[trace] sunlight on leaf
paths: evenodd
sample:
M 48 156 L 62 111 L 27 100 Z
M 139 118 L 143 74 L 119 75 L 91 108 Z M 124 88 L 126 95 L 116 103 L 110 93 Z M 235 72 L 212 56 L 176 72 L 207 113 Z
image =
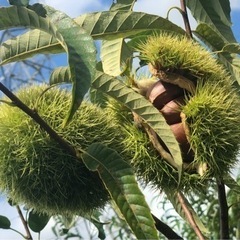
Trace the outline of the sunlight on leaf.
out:
M 101 56 L 103 67 L 104 72 L 112 76 L 119 76 L 123 70 L 123 66 L 124 66 L 127 60 L 127 59 L 132 57 L 132 53 L 125 42 L 124 39 L 120 38 L 119 39 L 109 40 L 103 40 L 102 45 L 101 52 Z
M 209 25 L 201 23 L 203 24 L 199 24 L 195 32 L 194 33 L 205 45 L 209 47 L 212 51 L 217 53 L 220 61 L 222 62 L 232 75 L 235 80 L 240 84 L 240 58 L 238 54 L 232 54 L 228 52 L 224 52 L 224 47 L 226 51 L 227 50 L 226 46 L 230 45 L 229 44 L 222 36 L 222 35 L 217 32 L 212 28 Z M 238 53 L 239 48 L 233 48 L 235 49 L 235 53 Z M 232 47 L 231 50 L 233 50 Z
M 231 28 L 230 13 L 230 5 L 229 0 L 217 0 L 213 1 L 199 0 L 187 0 L 186 3 L 187 3 L 187 7 L 190 9 L 192 14 L 199 24 L 200 23 L 204 23 L 210 26 L 227 41 L 232 42 L 236 42 L 236 40 L 234 36 Z

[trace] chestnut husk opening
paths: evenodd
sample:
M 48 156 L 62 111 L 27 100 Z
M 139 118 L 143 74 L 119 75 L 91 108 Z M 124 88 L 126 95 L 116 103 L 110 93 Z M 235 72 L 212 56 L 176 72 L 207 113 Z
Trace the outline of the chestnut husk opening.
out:
M 185 90 L 176 85 L 159 80 L 153 86 L 148 89 L 146 96 L 149 100 L 161 113 L 170 127 L 180 147 L 182 156 L 184 162 L 189 163 L 194 160 L 194 153 L 187 138 L 186 132 L 181 117 L 181 105 L 185 105 Z

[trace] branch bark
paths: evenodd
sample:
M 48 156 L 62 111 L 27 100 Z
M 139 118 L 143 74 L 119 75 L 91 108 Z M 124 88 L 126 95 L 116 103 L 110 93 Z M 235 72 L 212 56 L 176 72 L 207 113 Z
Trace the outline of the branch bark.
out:
M 32 236 L 31 235 L 30 231 L 27 224 L 27 221 L 25 220 L 21 210 L 19 206 L 17 205 L 16 207 L 20 218 L 22 222 L 27 235 L 26 234 L 26 238 L 25 239 L 29 240 L 33 240 Z
M 186 31 L 189 37 L 189 38 L 193 38 L 192 33 L 190 26 L 190 25 L 187 12 L 186 4 L 185 0 L 180 0 L 180 2 L 182 13 L 183 18 Z
M 229 239 L 229 225 L 228 208 L 227 200 L 226 196 L 225 187 L 224 183 L 222 179 L 218 179 L 220 180 L 217 180 L 218 193 L 218 197 L 220 212 L 220 238 L 223 239 Z

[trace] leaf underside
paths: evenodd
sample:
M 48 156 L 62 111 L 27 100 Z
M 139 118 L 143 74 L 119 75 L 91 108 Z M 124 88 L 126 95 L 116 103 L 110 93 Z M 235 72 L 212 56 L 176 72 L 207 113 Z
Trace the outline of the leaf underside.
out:
M 180 34 L 185 34 L 184 30 L 164 18 L 154 15 L 144 13 L 127 11 L 107 11 L 103 12 L 86 14 L 74 19 L 81 27 L 85 29 L 86 33 L 90 35 L 95 39 L 103 39 L 110 40 L 119 38 L 134 37 L 140 33 L 146 32 L 149 34 L 159 31 L 163 31 L 174 32 Z M 44 31 L 40 33 L 38 29 L 30 30 L 30 31 L 4 43 L 0 46 L 1 58 L 1 65 L 18 60 L 23 60 L 30 56 L 37 54 L 49 52 L 50 53 L 59 53 L 64 51 L 60 43 L 50 35 Z M 38 46 L 29 43 L 29 36 L 33 36 L 34 43 L 36 42 Z M 5 25 L 0 23 L 0 27 Z M 26 48 L 26 42 L 27 40 L 27 47 Z M 10 50 L 14 48 L 14 51 Z M 40 39 L 36 38 L 39 36 Z
M 236 40 L 233 33 L 231 28 L 230 11 L 230 5 L 229 0 L 216 0 L 212 1 L 200 0 L 186 0 L 187 6 L 190 10 L 193 16 L 197 21 L 199 23 L 204 23 L 208 25 L 221 35 L 226 41 L 231 42 L 236 42 Z
M 103 67 L 104 72 L 112 76 L 119 76 L 123 70 L 123 68 L 125 65 L 128 59 L 132 57 L 132 53 L 125 42 L 123 38 L 118 38 L 120 39 L 107 40 L 103 40 L 102 45 L 101 52 L 101 56 Z
M 238 45 L 233 44 L 235 45 L 230 44 L 229 46 L 229 42 L 226 39 L 222 37 L 222 35 L 217 32 L 207 24 L 202 23 L 197 26 L 195 33 L 195 35 L 209 47 L 211 48 L 213 52 L 217 52 L 219 59 L 225 66 L 230 72 L 233 78 L 240 84 L 240 66 L 239 49 Z
M 154 222 L 151 215 L 150 210 L 145 200 L 144 196 L 141 192 L 135 179 L 131 166 L 126 163 L 116 151 L 107 147 L 99 143 L 95 143 L 90 145 L 86 152 L 82 156 L 84 162 L 89 169 L 93 171 L 97 170 L 112 198 L 115 202 L 130 227 L 138 239 L 157 239 L 158 237 Z

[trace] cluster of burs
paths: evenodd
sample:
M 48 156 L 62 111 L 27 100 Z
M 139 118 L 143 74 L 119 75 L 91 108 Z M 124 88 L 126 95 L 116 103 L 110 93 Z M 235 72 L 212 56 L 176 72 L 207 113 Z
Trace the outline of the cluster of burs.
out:
M 40 116 L 63 138 L 74 147 L 85 149 L 95 142 L 100 142 L 117 151 L 123 158 L 131 164 L 138 178 L 151 186 L 162 190 L 180 188 L 183 192 L 205 190 L 207 185 L 213 178 L 228 174 L 235 163 L 239 147 L 240 125 L 240 99 L 229 75 L 211 54 L 194 41 L 183 37 L 162 34 L 157 36 L 152 36 L 145 42 L 140 44 L 137 50 L 140 54 L 140 58 L 147 64 L 151 73 L 151 77 L 136 80 L 134 88 L 151 102 L 163 116 L 170 127 L 181 149 L 183 161 L 183 171 L 180 183 L 177 169 L 165 160 L 154 147 L 142 124 L 135 124 L 132 112 L 115 100 L 110 99 L 104 108 L 89 102 L 84 102 L 69 124 L 63 128 L 62 123 L 68 112 L 72 96 L 67 91 L 56 88 L 52 88 L 42 94 L 46 86 L 33 86 L 21 89 L 16 94 L 25 104 L 31 108 L 35 107 L 37 101 L 37 110 Z M 18 108 L 2 102 L 0 108 L 0 190 L 6 193 L 14 202 L 24 204 L 28 207 L 49 214 L 82 215 L 90 213 L 94 209 L 103 208 L 109 200 L 109 195 L 97 173 L 89 171 L 81 160 L 70 155 L 43 130 L 37 123 Z M 159 144 L 163 145 L 164 151 L 169 152 L 159 136 Z

